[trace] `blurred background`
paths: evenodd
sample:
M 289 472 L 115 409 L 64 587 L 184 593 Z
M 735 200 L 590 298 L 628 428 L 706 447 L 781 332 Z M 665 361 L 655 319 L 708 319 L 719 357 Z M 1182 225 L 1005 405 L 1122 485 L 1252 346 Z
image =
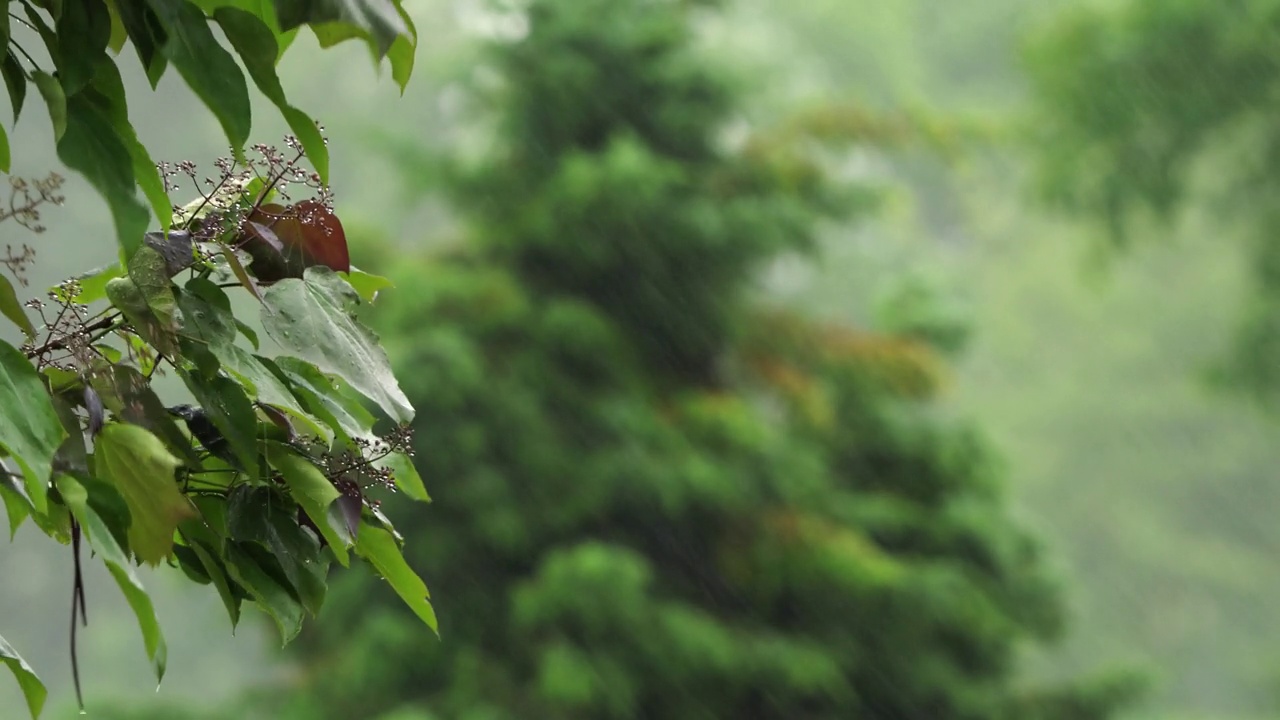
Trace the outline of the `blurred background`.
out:
M 323 614 L 285 651 L 264 616 L 248 615 L 233 636 L 217 595 L 170 570 L 144 572 L 169 642 L 169 675 L 156 691 L 134 623 L 104 572 L 90 574 L 80 665 L 91 716 L 107 718 L 365 718 L 387 720 L 546 718 L 929 718 L 1251 720 L 1280 717 L 1280 561 L 1275 403 L 1280 397 L 1280 244 L 1273 239 L 1280 168 L 1280 0 L 804 0 L 404 0 L 420 34 L 414 78 L 402 98 L 354 44 L 322 52 L 301 36 L 281 71 L 294 103 L 321 119 L 331 140 L 333 184 L 356 264 L 396 281 L 369 313 L 417 410 L 417 463 L 435 502 L 425 508 L 387 500 L 442 619 L 439 641 L 366 572 L 336 573 Z M 67 645 L 70 551 L 22 530 L 0 555 L 3 631 L 52 688 L 48 717 L 75 717 Z M 130 116 L 156 159 L 210 164 L 223 151 L 217 124 L 172 76 L 155 93 L 132 71 Z M 66 207 L 46 212 L 30 292 L 113 259 L 106 206 L 72 178 Z M 15 131 L 14 174 L 36 178 L 58 168 L 44 113 L 31 107 Z M 255 117 L 256 141 L 274 142 L 285 132 L 267 107 Z M 17 685 L 0 679 L 0 718 L 19 717 Z

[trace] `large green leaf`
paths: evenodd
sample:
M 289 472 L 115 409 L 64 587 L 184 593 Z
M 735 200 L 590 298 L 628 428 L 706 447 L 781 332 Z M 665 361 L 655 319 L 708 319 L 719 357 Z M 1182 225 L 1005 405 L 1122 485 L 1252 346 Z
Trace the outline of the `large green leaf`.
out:
M 57 142 L 57 156 L 68 167 L 78 172 L 104 197 L 112 214 L 122 255 L 129 259 L 140 245 L 147 228 L 148 214 L 146 207 L 136 197 L 132 158 L 107 117 L 92 103 L 80 94 L 69 98 L 66 105 L 66 130 Z
M 200 459 L 193 449 L 189 440 L 181 431 L 145 377 L 136 368 L 118 364 L 111 366 L 110 373 L 96 373 L 92 381 L 107 407 L 119 418 L 132 424 L 141 426 L 161 438 L 175 455 L 184 459 L 191 468 L 198 468 Z
M 355 318 L 354 312 L 360 300 L 354 289 L 334 271 L 322 266 L 308 267 L 303 279 L 285 279 L 266 289 L 260 313 L 264 328 L 272 339 L 287 351 L 313 363 L 321 370 L 338 376 L 358 392 L 377 404 L 396 422 L 407 422 L 413 419 L 413 408 L 401 390 L 375 334 Z
M 167 647 L 151 600 L 137 576 L 128 555 L 117 542 L 117 534 L 91 505 L 89 491 L 75 478 L 64 475 L 58 477 L 57 485 L 63 499 L 84 530 L 86 538 L 96 554 L 101 556 L 135 614 L 143 637 L 145 650 L 158 680 L 163 679 L 167 660 Z M 109 487 L 105 483 L 94 485 L 97 492 L 110 491 Z
M 100 95 L 105 106 L 104 113 L 111 123 L 130 156 L 135 179 L 147 198 L 162 230 L 167 230 L 172 222 L 172 203 L 165 189 L 165 185 L 156 165 L 140 141 L 128 117 L 126 93 L 118 68 L 110 58 L 103 54 L 96 66 L 92 87 Z
M 16 123 L 25 101 L 27 81 L 25 72 L 13 51 L 9 51 L 0 63 L 0 75 L 3 75 L 10 101 L 15 123 Z
M 330 23 L 347 26 L 368 37 L 378 57 L 385 56 L 397 37 L 410 33 L 400 13 L 397 2 L 390 0 L 274 0 L 277 16 L 282 30 L 287 31 L 304 24 L 315 27 Z
M 36 332 L 33 325 L 23 309 L 14 289 L 7 277 L 0 275 L 0 313 L 15 323 L 29 339 L 34 339 Z
M 112 423 L 103 428 L 96 440 L 94 456 L 95 474 L 112 483 L 128 505 L 131 521 L 128 535 L 130 548 L 140 561 L 155 565 L 167 558 L 172 550 L 174 531 L 182 521 L 195 515 L 195 510 L 178 489 L 174 471 L 182 462 L 170 453 L 161 440 L 143 428 L 135 425 Z
M 407 564 L 393 535 L 382 528 L 365 523 L 361 525 L 356 542 L 357 553 L 369 561 L 381 576 L 386 579 L 403 601 L 434 631 L 438 631 L 436 615 L 429 601 L 429 593 L 425 584 Z
M 293 497 L 328 543 L 339 563 L 344 566 L 349 565 L 348 548 L 354 540 L 342 525 L 331 523 L 329 509 L 341 494 L 319 468 L 287 447 L 277 443 L 267 443 L 266 454 L 271 465 L 283 475 Z
M 0 637 L 0 659 L 9 669 L 17 681 L 24 696 L 31 716 L 34 720 L 39 717 L 47 697 L 47 691 L 44 685 L 32 669 L 26 662 L 3 637 Z
M 73 95 L 89 84 L 95 74 L 99 59 L 105 59 L 111 32 L 111 15 L 103 0 L 81 0 L 64 4 L 62 12 L 58 15 L 55 27 L 59 40 L 56 62 L 62 86 L 68 95 Z
M 0 340 L 0 444 L 18 463 L 22 470 L 28 495 L 36 511 L 43 514 L 47 509 L 47 496 L 54 456 L 67 434 L 54 408 L 40 376 L 30 361 L 19 350 Z
M 243 74 L 233 58 L 218 41 L 209 26 L 209 22 L 201 10 L 189 2 L 169 0 L 146 0 L 168 35 L 161 50 L 191 88 L 218 119 L 237 157 L 241 154 L 251 129 L 251 113 L 248 91 Z
M 153 90 L 168 65 L 161 47 L 165 45 L 167 34 L 159 18 L 145 3 L 138 0 L 123 0 L 115 3 L 122 24 L 128 37 L 135 49 Z
M 110 279 L 105 286 L 107 296 L 115 307 L 121 311 L 141 336 L 149 343 L 166 356 L 174 357 L 178 351 L 175 335 L 178 329 L 178 306 L 171 287 L 164 256 L 154 248 L 144 245 L 135 252 L 128 265 L 128 277 Z
M 288 103 L 276 72 L 279 51 L 274 32 L 256 15 L 237 8 L 222 7 L 215 11 L 214 17 L 239 55 L 251 78 L 262 93 L 277 106 L 304 149 L 308 158 L 323 182 L 328 182 L 328 152 L 324 139 L 315 122 L 304 113 Z

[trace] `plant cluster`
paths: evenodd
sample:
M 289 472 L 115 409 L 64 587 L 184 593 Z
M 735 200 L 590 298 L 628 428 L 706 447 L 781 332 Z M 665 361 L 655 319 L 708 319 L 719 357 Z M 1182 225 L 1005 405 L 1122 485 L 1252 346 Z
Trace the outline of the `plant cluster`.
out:
M 164 639 L 135 566 L 169 564 L 219 593 L 234 626 L 247 599 L 267 611 L 287 643 L 324 602 L 330 564 L 363 557 L 432 630 L 436 621 L 425 586 L 400 555 L 402 539 L 380 508 L 379 493 L 395 491 L 423 501 L 428 497 L 411 461 L 409 424 L 414 415 L 375 336 L 355 316 L 389 282 L 351 267 L 346 239 L 328 185 L 328 153 L 322 127 L 286 100 L 275 66 L 303 26 L 326 48 L 352 38 L 363 40 L 403 88 L 412 69 L 416 33 L 398 0 L 7 0 L 0 16 L 0 69 L 16 120 L 33 85 L 48 107 L 59 159 L 101 193 L 114 217 L 119 262 L 62 282 L 39 299 L 18 300 L 36 249 L 9 245 L 0 261 L 0 312 L 26 336 L 19 346 L 0 341 L 0 495 L 12 533 L 27 521 L 71 549 L 74 570 L 71 662 L 79 695 L 75 627 L 86 622 L 86 598 L 80 576 L 83 544 L 105 563 L 137 616 L 147 654 L 160 678 L 167 662 Z M 219 121 L 231 146 L 207 178 L 191 163 L 154 163 L 129 120 L 124 87 L 115 57 L 131 44 L 153 88 L 172 66 Z M 0 216 L 39 233 L 43 205 L 62 203 L 59 174 L 36 182 L 12 178 L 9 206 Z M 250 106 L 246 74 L 292 128 L 283 148 L 250 145 Z M 40 713 L 48 692 L 27 663 L 0 637 L 0 660 L 16 675 L 33 717 Z M 164 374 L 179 380 L 189 397 L 166 397 L 153 381 Z M 7 135 L 0 129 L 0 172 L 11 168 Z M 242 289 L 249 310 L 232 302 Z M 195 199 L 175 205 L 177 192 Z

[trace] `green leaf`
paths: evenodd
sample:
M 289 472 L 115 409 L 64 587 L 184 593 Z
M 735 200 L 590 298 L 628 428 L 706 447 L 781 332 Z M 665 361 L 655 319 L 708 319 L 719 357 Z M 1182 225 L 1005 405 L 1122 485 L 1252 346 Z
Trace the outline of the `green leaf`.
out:
M 360 300 L 354 289 L 335 272 L 323 266 L 308 267 L 303 279 L 285 279 L 266 289 L 260 313 L 264 328 L 270 337 L 285 350 L 313 363 L 323 371 L 335 374 L 351 385 L 354 389 L 377 404 L 396 422 L 412 421 L 413 408 L 401 390 L 375 334 L 356 319 L 353 312 Z
M 110 18 L 110 32 L 108 42 L 108 47 L 113 53 L 118 54 L 122 49 L 125 43 L 128 38 L 127 31 L 123 23 L 117 3 L 117 0 L 106 0 L 107 5 Z M 124 0 L 130 2 L 133 0 Z
M 121 23 L 137 53 L 154 90 L 166 67 L 165 57 L 161 49 L 166 44 L 167 34 L 158 17 L 147 5 L 136 0 L 128 0 L 117 3 Z
M 312 364 L 292 357 L 280 357 L 275 360 L 274 367 L 288 382 L 293 392 L 311 414 L 327 424 L 338 437 L 350 443 L 355 438 L 370 438 L 375 420 L 365 408 L 339 391 L 331 379 Z
M 385 56 L 396 38 L 409 33 L 395 2 L 391 0 L 274 0 L 277 16 L 282 30 L 287 31 L 305 24 L 314 27 L 328 23 L 344 26 L 369 38 L 378 58 Z
M 272 557 L 255 544 L 245 544 L 228 542 L 227 547 L 227 569 L 230 576 L 248 591 L 259 605 L 275 622 L 281 634 L 282 644 L 286 644 L 298 635 L 303 621 L 304 609 L 292 590 L 282 572 Z
M 34 339 L 36 334 L 35 328 L 25 313 L 13 287 L 7 277 L 0 275 L 0 312 L 16 324 L 26 335 L 28 339 Z M 4 132 L 0 130 L 0 137 Z
M 4 662 L 14 676 L 17 681 L 26 701 L 30 715 L 34 720 L 38 718 L 43 708 L 47 695 L 47 690 L 39 678 L 25 661 L 4 638 L 0 636 L 0 661 Z
M 120 310 L 144 339 L 162 353 L 173 358 L 178 353 L 174 335 L 179 330 L 178 319 L 178 306 L 167 271 L 167 266 L 164 256 L 152 247 L 144 245 L 134 253 L 129 262 L 128 277 L 111 279 L 106 285 L 106 294 L 116 308 Z
M 307 157 L 323 182 L 328 182 L 328 152 L 324 139 L 315 122 L 304 113 L 288 103 L 276 72 L 279 51 L 273 31 L 255 15 L 240 9 L 223 7 L 213 14 L 259 90 L 277 106 L 288 124 L 301 143 Z
M 197 556 L 227 609 L 234 633 L 240 617 L 240 601 L 232 589 L 226 566 L 216 555 L 212 548 L 199 541 L 194 541 L 190 547 Z
M 0 75 L 3 75 L 10 101 L 15 123 L 18 119 L 25 100 L 27 80 L 26 75 L 17 57 L 13 51 L 9 51 L 0 63 Z
M 239 485 L 228 498 L 228 523 L 232 540 L 238 543 L 256 543 L 269 552 L 275 559 L 305 609 L 314 616 L 318 615 L 325 596 L 328 561 L 322 557 L 320 545 L 315 537 L 307 533 L 297 522 L 296 508 L 268 488 Z
M 55 26 L 59 41 L 56 63 L 63 88 L 67 95 L 73 95 L 89 84 L 95 74 L 99 59 L 106 59 L 106 50 L 111 36 L 111 15 L 103 0 L 80 0 L 64 4 L 62 13 L 58 14 Z
M 55 141 L 60 140 L 66 132 L 67 126 L 67 99 L 61 84 L 53 75 L 41 70 L 37 70 L 32 73 L 31 78 L 36 85 L 47 106 L 53 128 Z
M 356 542 L 356 552 L 369 561 L 381 576 L 388 581 L 399 596 L 433 631 L 438 633 L 437 619 L 429 600 L 429 593 L 426 586 L 407 564 L 392 534 L 385 530 L 365 523 L 361 526 Z
M 4 502 L 10 530 L 10 540 L 12 541 L 20 525 L 34 510 L 32 504 L 20 485 L 9 474 L 2 474 L 0 478 L 0 499 Z
M 148 209 L 136 198 L 135 181 L 130 154 L 114 130 L 109 120 L 88 100 L 78 94 L 70 99 L 66 107 L 66 131 L 57 142 L 57 156 L 68 167 L 80 173 L 105 198 L 112 214 L 122 255 L 129 259 L 141 244 L 148 222 Z
M 148 430 L 164 441 L 167 448 L 177 456 L 185 460 L 188 467 L 199 468 L 200 460 L 189 440 L 182 432 L 148 382 L 140 372 L 133 367 L 117 364 L 110 367 L 110 374 L 100 373 L 93 376 L 93 385 L 99 392 L 108 408 L 120 419 Z
M 53 456 L 67 435 L 58 417 L 40 376 L 30 361 L 21 352 L 0 340 L 0 444 L 18 462 L 25 479 L 26 490 L 37 513 L 46 513 L 48 487 L 51 477 Z
M 343 526 L 331 523 L 329 519 L 329 508 L 341 494 L 319 468 L 287 447 L 278 443 L 266 443 L 266 453 L 270 464 L 283 475 L 293 497 L 328 543 L 339 563 L 344 567 L 349 564 L 347 547 L 352 544 L 353 539 Z
M 215 37 L 204 14 L 192 3 L 169 0 L 146 0 L 167 33 L 167 39 L 162 48 L 163 53 L 179 72 L 189 86 L 219 120 L 236 156 L 240 158 L 251 129 L 251 112 L 247 86 L 240 68 Z
M 379 467 L 388 468 L 393 472 L 397 488 L 406 495 L 415 500 L 429 502 L 430 498 L 425 487 L 424 483 L 411 458 L 401 452 L 393 452 L 375 463 Z
M 412 75 L 415 59 L 417 39 L 416 29 L 410 17 L 403 7 L 397 4 L 397 9 L 408 30 L 408 34 L 399 36 L 395 39 L 389 48 L 387 54 L 388 60 L 391 66 L 393 79 L 400 88 L 402 96 Z
M 180 522 L 196 514 L 190 502 L 179 492 L 174 470 L 182 463 L 169 452 L 160 439 L 143 428 L 133 425 L 114 423 L 105 426 L 96 439 L 94 457 L 95 473 L 113 484 L 128 505 L 132 519 L 128 534 L 130 547 L 140 561 L 155 565 L 170 555 L 175 530 Z
M 128 116 L 126 93 L 118 68 L 110 58 L 103 54 L 94 69 L 95 73 L 92 86 L 101 96 L 106 106 L 104 113 L 111 123 L 130 156 L 134 177 L 150 204 L 162 231 L 167 231 L 172 221 L 172 203 L 165 189 L 165 185 L 157 166 L 139 140 Z
M 394 284 L 390 279 L 362 271 L 353 266 L 349 273 L 341 274 L 366 303 L 373 303 L 381 290 L 392 288 Z
M 91 504 L 89 491 L 76 479 L 66 475 L 60 475 L 57 482 L 62 497 L 84 530 L 86 538 L 96 554 L 102 558 L 135 614 L 143 637 L 145 649 L 158 681 L 163 679 L 167 660 L 167 647 L 151 600 L 134 571 L 133 566 L 127 554 L 118 544 L 116 535 Z M 104 484 L 98 484 L 97 492 L 110 488 Z

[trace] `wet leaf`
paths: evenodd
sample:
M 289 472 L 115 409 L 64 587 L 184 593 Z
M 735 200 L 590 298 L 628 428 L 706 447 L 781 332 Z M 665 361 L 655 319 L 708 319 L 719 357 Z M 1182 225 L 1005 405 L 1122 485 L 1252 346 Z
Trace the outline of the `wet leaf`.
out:
M 360 393 L 377 404 L 396 422 L 409 422 L 413 416 L 413 409 L 401 390 L 376 335 L 354 317 L 354 310 L 359 301 L 358 294 L 339 276 L 328 268 L 313 267 L 307 269 L 305 279 L 285 279 L 266 290 L 266 302 L 260 312 L 264 328 L 272 339 L 285 350 L 313 363 L 321 370 L 338 376 Z
M 366 524 L 361 527 L 356 544 L 357 553 L 369 561 L 417 616 L 434 631 L 438 631 L 436 615 L 429 601 L 429 593 L 425 584 L 406 563 L 400 549 L 391 533 L 379 527 Z
M 228 500 L 228 525 L 232 540 L 238 543 L 256 543 L 269 552 L 275 559 L 305 609 L 314 616 L 318 614 L 325 596 L 328 562 L 322 557 L 318 540 L 298 525 L 292 505 L 268 488 L 241 485 L 234 490 Z
M 234 460 L 241 471 L 255 478 L 258 473 L 258 457 L 256 431 L 257 421 L 253 405 L 240 384 L 225 376 L 203 377 L 183 371 L 180 375 L 210 421 L 228 444 L 228 461 Z
M 149 232 L 144 235 L 144 242 L 147 246 L 160 254 L 164 262 L 166 276 L 171 278 L 194 264 L 194 246 L 190 233 L 184 230 L 175 230 L 167 233 L 155 232 Z
M 47 495 L 54 455 L 67 435 L 36 369 L 24 355 L 11 345 L 0 341 L 0 444 L 20 466 L 25 480 L 26 490 L 36 511 L 43 514 L 47 509 Z
M 368 303 L 373 303 L 381 290 L 395 287 L 390 279 L 362 271 L 352 265 L 349 273 L 342 274 L 344 278 L 353 287 L 364 301 Z
M 304 609 L 272 556 L 255 544 L 228 543 L 226 557 L 228 574 L 240 585 L 244 587 L 258 604 L 275 622 L 281 634 L 282 644 L 286 644 L 298 635 L 304 618 Z
M 251 268 L 255 277 L 264 282 L 274 282 L 288 277 L 302 278 L 307 267 L 322 265 L 338 272 L 350 272 L 349 253 L 344 231 L 338 217 L 318 201 L 307 200 L 288 207 L 276 204 L 265 204 L 256 209 L 247 219 L 245 232 L 237 239 L 241 248 L 255 259 Z

